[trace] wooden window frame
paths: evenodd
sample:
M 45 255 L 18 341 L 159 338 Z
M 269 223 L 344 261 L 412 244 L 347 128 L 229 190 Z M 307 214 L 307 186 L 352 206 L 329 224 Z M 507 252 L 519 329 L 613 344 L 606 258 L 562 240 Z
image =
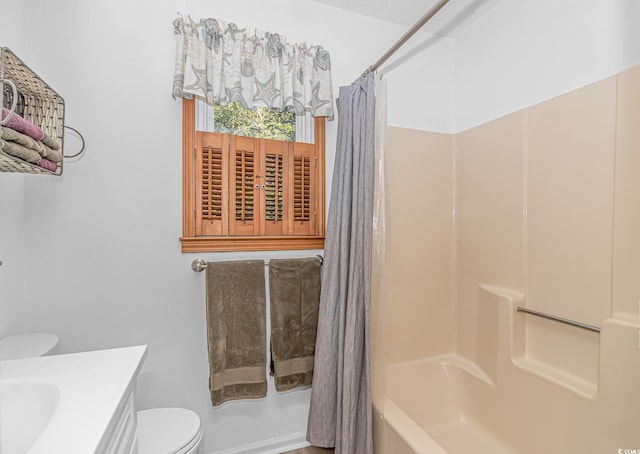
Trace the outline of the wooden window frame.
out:
M 183 210 L 183 233 L 180 239 L 183 253 L 200 252 L 264 251 L 287 250 L 324 249 L 325 221 L 325 117 L 315 117 L 315 148 L 317 163 L 315 167 L 316 189 L 315 197 L 316 217 L 316 235 L 246 236 L 197 236 L 196 231 L 196 191 L 197 187 L 195 161 L 196 138 L 195 119 L 195 100 L 182 99 L 182 132 L 183 158 L 182 162 L 183 170 L 182 174 Z

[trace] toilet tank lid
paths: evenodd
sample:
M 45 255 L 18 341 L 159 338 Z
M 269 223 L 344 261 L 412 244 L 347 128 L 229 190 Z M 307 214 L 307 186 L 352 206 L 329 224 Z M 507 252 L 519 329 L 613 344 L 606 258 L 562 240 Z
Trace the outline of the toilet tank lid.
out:
M 30 333 L 26 334 L 16 335 L 6 337 L 0 340 L 0 360 L 4 360 L 39 357 L 46 354 L 57 345 L 59 339 L 56 335 L 48 333 Z
M 197 414 L 190 410 L 182 408 L 156 408 L 137 412 L 137 435 L 140 454 L 154 453 L 172 453 L 179 452 L 197 437 L 200 431 L 200 420 Z

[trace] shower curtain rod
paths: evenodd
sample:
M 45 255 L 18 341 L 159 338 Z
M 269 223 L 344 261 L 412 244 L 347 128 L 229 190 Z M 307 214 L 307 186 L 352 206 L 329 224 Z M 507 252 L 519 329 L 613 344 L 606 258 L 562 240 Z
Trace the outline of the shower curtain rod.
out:
M 448 0 L 441 0 L 435 5 L 414 25 L 384 54 L 372 65 L 367 68 L 363 74 L 364 76 L 371 72 L 375 72 L 379 67 L 399 49 L 419 30 L 434 16 L 450 1 Z

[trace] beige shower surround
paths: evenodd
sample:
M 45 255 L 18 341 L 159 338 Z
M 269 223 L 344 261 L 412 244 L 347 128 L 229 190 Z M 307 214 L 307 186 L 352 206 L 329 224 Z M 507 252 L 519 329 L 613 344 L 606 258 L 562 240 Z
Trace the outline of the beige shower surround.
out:
M 389 127 L 386 131 L 387 225 L 386 263 L 374 262 L 372 310 L 372 357 L 376 450 L 383 453 L 440 452 L 439 444 L 450 452 L 499 453 L 581 452 L 598 454 L 640 447 L 640 66 L 454 135 Z M 514 311 L 517 304 L 600 327 L 600 335 Z

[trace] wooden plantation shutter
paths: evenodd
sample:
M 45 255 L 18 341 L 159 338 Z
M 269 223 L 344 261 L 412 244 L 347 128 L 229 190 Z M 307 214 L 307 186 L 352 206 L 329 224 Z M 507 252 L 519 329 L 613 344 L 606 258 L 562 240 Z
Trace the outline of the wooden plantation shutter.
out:
M 195 103 L 191 100 L 183 100 L 183 235 L 181 239 L 183 252 L 205 252 L 251 250 L 320 249 L 324 247 L 324 151 L 325 145 L 324 118 L 317 118 L 315 122 L 315 144 L 311 144 L 245 137 L 195 130 Z
M 197 132 L 196 137 L 195 171 L 196 189 L 196 235 L 226 235 L 228 231 L 228 212 L 227 193 L 226 189 L 228 185 L 228 141 L 226 135 L 217 133 Z
M 290 229 L 291 235 L 312 235 L 315 228 L 315 219 L 317 215 L 315 207 L 315 186 L 316 180 L 315 175 L 316 171 L 315 167 L 316 163 L 315 148 L 314 144 L 298 143 L 291 143 L 291 164 L 289 167 L 289 173 L 292 183 L 289 192 L 289 196 L 292 203 L 290 212 L 292 220 Z
M 289 164 L 288 155 L 289 143 L 275 140 L 261 139 L 262 163 L 260 174 L 260 205 L 263 210 L 262 221 L 262 235 L 282 235 L 287 233 L 289 217 L 287 209 L 290 204 L 286 197 L 290 182 L 289 176 L 286 170 Z
M 230 212 L 229 235 L 259 235 L 261 212 L 259 200 L 260 190 L 260 184 L 258 171 L 260 166 L 259 139 L 231 135 L 229 140 L 230 148 L 230 170 L 232 182 L 229 189 L 230 193 Z

